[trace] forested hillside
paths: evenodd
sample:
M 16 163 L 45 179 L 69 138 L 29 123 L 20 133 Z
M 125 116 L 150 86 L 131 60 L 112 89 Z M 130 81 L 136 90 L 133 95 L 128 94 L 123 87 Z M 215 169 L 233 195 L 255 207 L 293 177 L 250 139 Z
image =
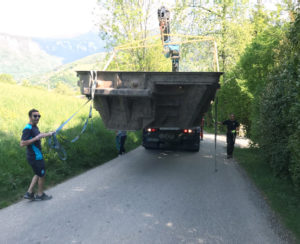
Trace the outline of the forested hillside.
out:
M 104 50 L 103 48 L 104 44 L 96 33 L 90 32 L 88 33 L 67 39 L 35 38 L 15 36 L 6 34 L 0 34 L 0 73 L 9 74 L 13 76 L 15 80 L 21 82 L 25 79 L 36 84 L 38 83 L 42 83 L 42 81 L 37 81 L 39 76 L 48 77 L 55 74 L 48 74 L 48 72 L 55 72 L 63 70 L 73 66 L 73 65 L 78 66 L 77 60 L 84 59 L 82 63 L 86 64 L 87 62 L 98 63 L 97 57 L 94 57 L 95 61 L 85 57 L 91 56 Z M 74 76 L 67 74 L 59 75 L 59 81 L 68 84 L 74 84 Z M 50 83 L 53 79 L 55 83 L 50 86 L 55 87 L 58 79 L 57 77 L 50 80 Z M 71 65 L 61 67 L 62 64 L 69 64 Z M 35 77 L 33 81 L 31 77 Z M 70 63 L 75 62 L 75 64 Z
M 55 69 L 49 72 L 39 75 L 34 76 L 29 78 L 30 83 L 33 84 L 43 86 L 51 89 L 56 87 L 62 84 L 66 85 L 71 88 L 78 88 L 77 84 L 78 78 L 76 75 L 76 71 L 83 70 L 100 70 L 104 67 L 105 63 L 105 59 L 106 53 L 97 53 L 67 64 L 62 65 Z
M 41 49 L 41 48 L 37 43 L 26 37 L 20 37 L 3 34 L 0 34 L 0 74 L 4 73 L 12 75 L 16 80 L 21 80 L 29 77 L 35 74 L 40 74 L 51 70 L 57 67 L 62 64 L 62 59 L 54 56 L 49 55 L 48 53 Z

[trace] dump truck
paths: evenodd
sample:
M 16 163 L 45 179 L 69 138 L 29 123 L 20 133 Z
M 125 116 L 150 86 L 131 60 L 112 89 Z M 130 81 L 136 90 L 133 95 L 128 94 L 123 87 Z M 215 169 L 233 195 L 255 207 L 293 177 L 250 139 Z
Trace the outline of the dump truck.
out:
M 143 72 L 97 71 L 93 72 L 87 71 L 76 71 L 79 78 L 78 84 L 82 93 L 88 97 L 94 96 L 93 102 L 96 109 L 100 114 L 106 128 L 113 130 L 125 130 L 130 131 L 143 130 L 143 146 L 146 148 L 155 148 L 178 147 L 190 150 L 199 150 L 200 131 L 199 127 L 203 118 L 215 96 L 216 92 L 219 87 L 219 79 L 223 72 Z
M 99 112 L 106 127 L 113 130 L 143 130 L 143 145 L 146 149 L 151 148 L 181 148 L 189 150 L 198 151 L 200 146 L 200 125 L 204 114 L 208 109 L 215 96 L 216 92 L 219 87 L 219 80 L 222 72 L 179 72 L 180 47 L 178 42 L 172 42 L 170 32 L 170 12 L 166 7 L 162 6 L 158 11 L 158 19 L 161 39 L 165 57 L 170 59 L 172 63 L 172 72 L 138 72 L 104 71 L 77 71 L 81 93 L 87 96 L 93 96 L 94 106 Z M 218 68 L 216 43 L 214 42 L 215 54 L 214 58 Z M 116 53 L 114 51 L 112 55 L 104 69 L 106 69 Z M 123 45 L 121 49 L 125 49 Z

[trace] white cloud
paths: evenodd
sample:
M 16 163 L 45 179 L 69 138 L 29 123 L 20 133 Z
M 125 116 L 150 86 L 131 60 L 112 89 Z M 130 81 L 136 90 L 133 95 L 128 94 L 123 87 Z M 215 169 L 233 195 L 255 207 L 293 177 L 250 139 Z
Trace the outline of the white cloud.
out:
M 93 19 L 94 17 L 92 13 L 96 5 L 96 0 L 0 0 L 0 32 L 17 35 L 37 37 L 70 37 L 90 31 L 93 26 Z

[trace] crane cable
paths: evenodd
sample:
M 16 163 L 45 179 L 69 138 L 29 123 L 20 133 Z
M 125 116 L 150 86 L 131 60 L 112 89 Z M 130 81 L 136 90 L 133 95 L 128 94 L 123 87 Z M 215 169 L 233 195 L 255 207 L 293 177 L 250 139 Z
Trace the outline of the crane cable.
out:
M 118 46 L 113 49 L 109 58 L 102 70 L 106 71 L 112 61 L 116 56 L 119 51 L 121 51 L 133 49 L 144 48 L 159 47 L 162 45 L 160 44 L 140 44 L 148 40 L 153 40 L 158 37 L 161 38 L 161 35 L 159 34 L 142 39 L 133 41 L 125 44 L 122 44 Z M 187 35 L 181 34 L 164 34 L 164 36 L 177 37 L 187 38 L 187 40 L 172 42 L 166 44 L 171 45 L 183 44 L 199 42 L 212 41 L 214 44 L 214 63 L 216 63 L 217 69 L 216 67 L 217 71 L 219 68 L 216 42 L 214 37 L 204 36 Z
M 215 104 L 215 139 L 214 137 L 215 143 L 214 158 L 214 171 L 216 172 L 218 171 L 217 164 L 217 157 L 216 159 L 217 151 L 217 120 L 218 116 L 217 112 L 218 98 L 219 97 L 216 97 Z

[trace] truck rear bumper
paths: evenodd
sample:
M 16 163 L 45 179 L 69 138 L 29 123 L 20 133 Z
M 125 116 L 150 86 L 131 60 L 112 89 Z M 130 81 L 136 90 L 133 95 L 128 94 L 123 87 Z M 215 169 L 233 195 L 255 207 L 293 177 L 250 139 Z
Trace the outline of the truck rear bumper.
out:
M 181 130 L 175 131 L 168 131 L 164 130 L 157 132 L 151 133 L 147 133 L 144 129 L 143 138 L 143 145 L 146 149 L 150 148 L 157 149 L 176 149 L 195 150 L 199 151 L 200 139 L 200 131 L 194 132 L 191 134 L 185 134 L 181 133 Z

